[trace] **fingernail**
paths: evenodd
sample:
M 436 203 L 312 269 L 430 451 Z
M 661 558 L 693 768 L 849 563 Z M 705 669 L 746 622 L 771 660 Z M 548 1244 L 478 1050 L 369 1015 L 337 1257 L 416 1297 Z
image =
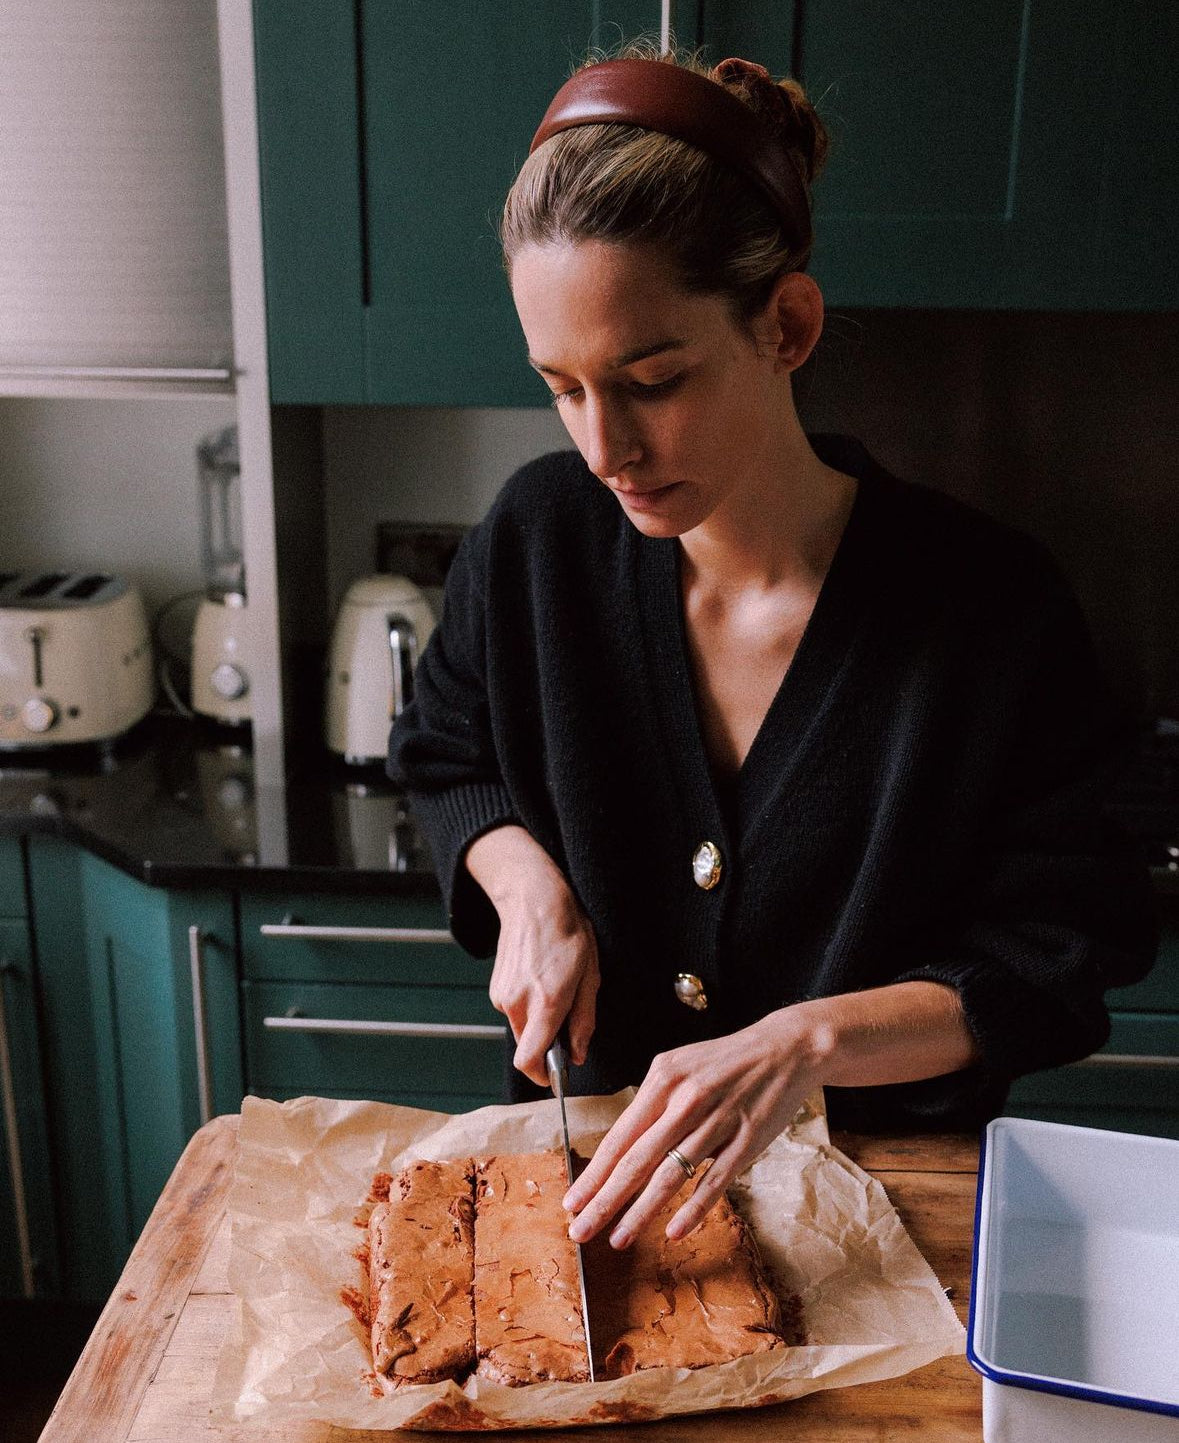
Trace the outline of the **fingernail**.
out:
M 609 1241 L 612 1248 L 616 1250 L 623 1250 L 632 1242 L 632 1235 L 628 1232 L 622 1229 L 617 1229 L 610 1236 Z
M 589 1226 L 582 1218 L 576 1218 L 571 1225 L 569 1229 L 569 1238 L 576 1243 L 581 1243 L 587 1240 L 589 1232 Z
M 564 1211 L 572 1213 L 579 1211 L 577 1204 L 577 1196 L 574 1189 L 570 1189 L 563 1198 L 561 1205 Z

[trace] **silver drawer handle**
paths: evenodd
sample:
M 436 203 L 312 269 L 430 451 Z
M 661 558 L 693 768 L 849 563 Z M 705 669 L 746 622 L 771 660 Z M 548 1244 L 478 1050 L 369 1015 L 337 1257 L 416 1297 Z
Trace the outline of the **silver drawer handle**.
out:
M 0 368 L 0 380 L 27 378 L 61 380 L 106 380 L 136 382 L 209 382 L 224 383 L 232 379 L 233 371 L 227 367 L 77 366 L 45 364 L 2 364 Z
M 196 1055 L 198 1103 L 200 1120 L 202 1126 L 211 1120 L 213 1111 L 212 1102 L 210 1055 L 205 998 L 204 961 L 204 936 L 199 925 L 193 924 L 188 927 L 189 953 Z
M 1119 1067 L 1137 1070 L 1179 1070 L 1179 1056 L 1126 1054 L 1110 1053 L 1095 1053 L 1073 1065 L 1089 1067 Z
M 0 1104 L 2 1108 L 12 1186 L 15 1223 L 22 1281 L 23 1296 L 33 1300 L 35 1293 L 34 1264 L 28 1218 L 27 1198 L 25 1185 L 8 1022 L 3 985 L 7 976 L 17 974 L 18 969 L 11 963 L 0 964 Z
M 259 928 L 261 936 L 277 938 L 384 943 L 406 943 L 445 944 L 454 942 L 453 934 L 444 929 L 381 927 L 356 927 L 309 925 L 285 921 L 280 923 L 264 923 Z
M 502 1025 L 396 1022 L 398 1021 L 309 1018 L 294 1016 L 268 1016 L 263 1018 L 263 1027 L 270 1029 L 309 1033 L 334 1033 L 346 1035 L 373 1035 L 488 1040 L 500 1040 L 507 1036 L 507 1027 Z

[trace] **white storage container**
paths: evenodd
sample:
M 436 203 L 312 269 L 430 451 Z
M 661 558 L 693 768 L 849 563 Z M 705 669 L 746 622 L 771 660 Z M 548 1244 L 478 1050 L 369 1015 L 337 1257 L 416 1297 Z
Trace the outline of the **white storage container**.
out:
M 967 1349 L 970 1361 L 983 1376 L 983 1418 L 985 1443 L 1172 1443 L 1179 1438 L 1179 1141 L 1004 1117 L 987 1126 L 980 1164 L 972 1291 Z

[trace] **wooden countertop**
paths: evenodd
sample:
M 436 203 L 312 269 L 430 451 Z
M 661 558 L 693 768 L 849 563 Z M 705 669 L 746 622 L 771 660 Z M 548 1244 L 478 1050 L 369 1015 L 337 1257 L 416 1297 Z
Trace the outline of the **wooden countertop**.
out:
M 226 1275 L 230 1234 L 225 1207 L 233 1166 L 238 1118 L 219 1116 L 194 1135 L 165 1188 L 41 1437 L 41 1443 L 323 1443 L 330 1439 L 381 1440 L 391 1434 L 352 1432 L 315 1424 L 269 1429 L 258 1422 L 213 1428 L 206 1419 L 217 1361 L 234 1309 Z M 939 1443 L 978 1443 L 981 1438 L 981 1382 L 961 1355 L 885 1382 L 825 1391 L 782 1405 L 623 1427 L 512 1433 L 522 1443 L 572 1439 L 683 1443 L 706 1438 L 761 1443 L 787 1438 L 793 1443 L 872 1443 L 901 1438 L 933 1438 Z M 834 1133 L 833 1143 L 879 1179 L 965 1322 L 970 1278 L 971 1240 L 978 1149 L 975 1137 L 865 1137 Z

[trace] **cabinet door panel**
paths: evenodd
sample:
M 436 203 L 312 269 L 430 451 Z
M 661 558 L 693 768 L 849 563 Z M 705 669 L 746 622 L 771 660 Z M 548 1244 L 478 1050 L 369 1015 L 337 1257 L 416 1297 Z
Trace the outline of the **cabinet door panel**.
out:
M 1106 999 L 1111 1012 L 1122 1013 L 1155 1011 L 1179 1014 L 1179 930 L 1172 925 L 1163 927 L 1157 959 L 1153 968 L 1146 978 L 1132 986 L 1111 990 Z
M 0 921 L 0 1123 L 0 1298 L 55 1296 L 58 1288 L 57 1255 L 35 987 L 27 926 L 23 921 Z M 26 1239 L 22 1240 L 17 1216 L 22 1215 Z
M 315 0 L 253 0 L 270 384 L 272 398 L 278 402 L 352 402 L 365 400 L 364 369 L 365 306 L 357 36 L 353 4 Z
M 659 19 L 655 5 L 623 5 L 604 19 L 597 4 L 581 3 L 542 7 L 520 0 L 482 6 L 467 0 L 409 0 L 396 6 L 372 0 L 362 4 L 368 246 L 371 270 L 368 398 L 409 404 L 540 405 L 546 393 L 525 360 L 526 349 L 502 266 L 496 227 L 505 196 L 549 100 L 596 39 L 604 43 Z M 429 62 L 443 46 L 445 66 Z
M 1082 12 L 1067 0 L 981 0 L 949 7 L 922 0 L 900 6 L 881 0 L 807 0 L 802 47 L 806 87 L 835 135 L 828 169 L 817 185 L 815 273 L 831 305 L 1060 309 L 1168 308 L 1179 300 L 1179 279 L 1170 263 L 1179 211 L 1179 136 L 1170 80 L 1161 74 L 1176 37 L 1175 7 L 1144 0 L 1129 8 L 1103 0 Z
M 1019 1079 L 1013 1087 L 1005 1110 L 1011 1114 L 1179 1138 L 1179 1017 L 1160 1014 L 1114 1014 L 1110 1040 L 1103 1053 L 1173 1059 L 1174 1067 L 1144 1067 L 1108 1065 L 1071 1065 Z
M 27 911 L 24 878 L 24 865 L 20 839 L 16 837 L 0 837 L 0 917 L 16 918 L 25 916 Z
M 87 852 L 51 837 L 29 840 L 33 914 L 45 1008 L 47 1080 L 55 1149 L 54 1176 L 60 1217 L 63 1290 L 68 1298 L 86 1302 L 105 1299 L 185 1144 L 200 1123 L 188 929 L 196 924 L 205 938 L 206 1010 L 210 1019 L 214 1110 L 236 1111 L 242 1094 L 234 910 L 229 896 L 173 892 L 147 886 Z
M 243 983 L 248 1078 L 251 1089 L 277 1088 L 316 1094 L 325 1089 L 363 1098 L 373 1094 L 417 1106 L 416 1098 L 450 1094 L 492 1101 L 501 1097 L 505 1044 L 500 1038 L 458 1038 L 363 1036 L 271 1030 L 264 1025 L 265 1017 L 456 1024 L 504 1027 L 503 1019 L 492 1009 L 483 989 L 376 987 L 254 983 Z

